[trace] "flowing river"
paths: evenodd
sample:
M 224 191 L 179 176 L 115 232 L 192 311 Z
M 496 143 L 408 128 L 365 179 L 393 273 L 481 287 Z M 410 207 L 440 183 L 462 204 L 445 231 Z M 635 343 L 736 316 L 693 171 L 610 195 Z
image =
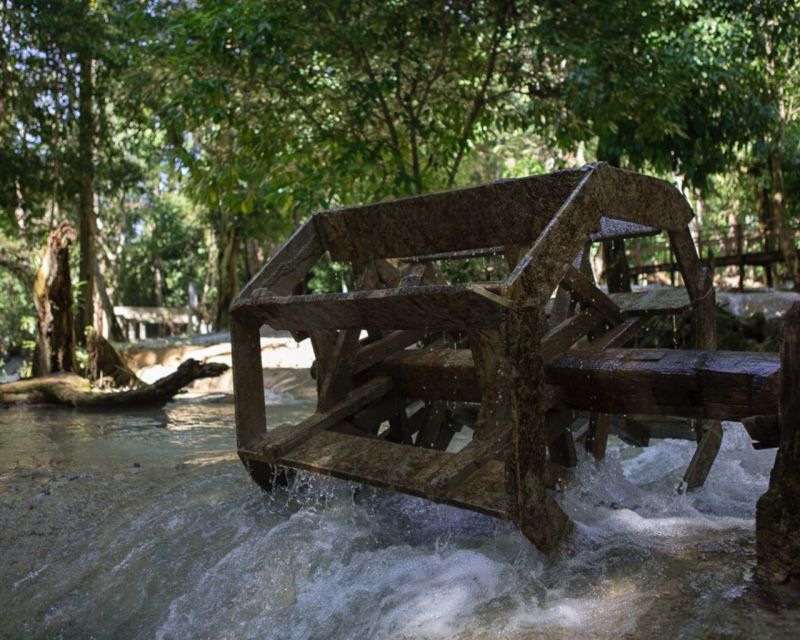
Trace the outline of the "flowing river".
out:
M 599 465 L 582 455 L 575 479 L 558 498 L 577 525 L 575 534 L 556 558 L 544 557 L 514 528 L 489 517 L 327 478 L 299 476 L 292 487 L 266 495 L 250 481 L 234 452 L 234 418 L 231 404 L 180 400 L 163 410 L 121 414 L 53 409 L 0 409 L 0 637 L 15 638 L 541 638 L 664 637 L 797 638 L 800 634 L 800 611 L 773 593 L 766 595 L 753 586 L 755 503 L 766 487 L 775 451 L 754 451 L 740 424 L 727 424 L 722 450 L 705 488 L 688 496 L 674 491 L 693 451 L 692 442 L 656 441 L 647 449 L 632 448 L 611 437 L 607 461 Z M 277 396 L 269 408 L 271 424 L 296 419 L 312 410 L 309 402 Z

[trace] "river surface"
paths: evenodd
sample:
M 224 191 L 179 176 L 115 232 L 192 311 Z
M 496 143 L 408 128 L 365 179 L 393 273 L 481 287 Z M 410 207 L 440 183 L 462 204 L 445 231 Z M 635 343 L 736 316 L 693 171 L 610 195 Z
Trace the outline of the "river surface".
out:
M 291 488 L 266 495 L 251 482 L 234 453 L 233 406 L 181 400 L 162 410 L 119 414 L 19 408 L 0 410 L 0 637 L 7 638 L 619 638 L 800 638 L 800 612 L 753 587 L 755 502 L 765 488 L 775 452 L 753 450 L 740 424 L 727 424 L 723 448 L 705 488 L 687 496 L 674 493 L 694 446 L 684 441 L 657 441 L 648 449 L 631 448 L 612 437 L 607 460 L 599 466 L 583 455 L 573 482 L 558 498 L 578 526 L 558 557 L 546 558 L 511 526 L 485 516 L 327 478 L 300 476 Z M 308 413 L 312 405 L 283 396 L 274 398 L 268 412 L 273 424 Z

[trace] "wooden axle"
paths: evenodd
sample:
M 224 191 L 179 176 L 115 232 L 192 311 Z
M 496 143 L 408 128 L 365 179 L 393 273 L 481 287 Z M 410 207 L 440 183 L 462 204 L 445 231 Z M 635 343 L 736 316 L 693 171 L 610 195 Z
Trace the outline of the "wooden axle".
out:
M 560 396 L 565 407 L 578 410 L 620 414 L 666 415 L 723 420 L 736 420 L 755 415 L 776 413 L 780 362 L 777 354 L 655 349 L 585 349 L 567 351 L 546 366 L 546 382 L 562 387 L 566 392 Z M 480 386 L 470 350 L 429 350 L 403 351 L 389 357 L 377 367 L 381 374 L 391 377 L 403 395 L 428 399 L 478 402 L 481 398 Z

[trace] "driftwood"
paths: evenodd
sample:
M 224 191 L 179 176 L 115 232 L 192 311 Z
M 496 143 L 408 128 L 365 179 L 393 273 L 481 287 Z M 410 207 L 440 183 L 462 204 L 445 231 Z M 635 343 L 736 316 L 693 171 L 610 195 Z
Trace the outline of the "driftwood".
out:
M 72 373 L 57 374 L 0 384 L 0 402 L 8 404 L 17 403 L 40 404 L 56 404 L 82 408 L 128 408 L 159 407 L 167 403 L 184 387 L 198 379 L 218 376 L 228 369 L 227 365 L 219 363 L 201 363 L 191 359 L 182 363 L 176 371 L 158 380 L 154 383 L 137 389 L 114 392 L 103 392 L 93 391 L 89 380 Z
M 230 305 L 238 452 L 256 482 L 268 489 L 282 468 L 304 469 L 395 490 L 511 520 L 543 551 L 555 550 L 573 526 L 547 488 L 563 480 L 576 460 L 577 423 L 586 425 L 584 447 L 600 461 L 610 432 L 643 444 L 656 435 L 643 423 L 619 417 L 623 414 L 684 417 L 659 432 L 698 438 L 699 446 L 685 477 L 687 487 L 701 486 L 712 465 L 722 436 L 718 420 L 776 413 L 779 364 L 775 356 L 716 352 L 715 297 L 710 275 L 701 263 L 687 226 L 694 215 L 684 196 L 669 183 L 598 164 L 575 170 L 316 214 L 300 227 Z M 316 415 L 303 422 L 268 430 L 258 343 L 261 324 L 312 338 L 319 395 Z M 667 231 L 685 287 L 605 294 L 594 282 L 586 257 L 589 243 Z M 624 349 L 652 317 L 693 312 L 696 351 Z M 302 295 L 297 288 L 326 251 L 332 260 L 350 262 L 356 286 L 350 292 Z M 487 255 L 504 256 L 508 274 L 492 282 L 447 283 L 436 261 L 476 259 Z M 453 434 L 464 422 L 472 429 L 472 441 L 455 454 L 445 450 Z M 776 440 L 763 434 L 763 419 L 757 432 L 762 443 Z

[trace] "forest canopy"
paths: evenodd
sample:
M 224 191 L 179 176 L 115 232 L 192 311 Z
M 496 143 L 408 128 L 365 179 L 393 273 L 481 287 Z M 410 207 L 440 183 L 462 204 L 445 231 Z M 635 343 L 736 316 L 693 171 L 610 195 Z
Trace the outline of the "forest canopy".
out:
M 0 314 L 0 358 L 31 343 L 36 322 L 30 293 L 49 232 L 66 220 L 78 231 L 73 260 L 79 340 L 89 325 L 115 335 L 113 305 L 182 306 L 196 289 L 199 308 L 213 327 L 226 328 L 228 305 L 240 287 L 297 224 L 317 209 L 368 202 L 578 165 L 597 160 L 658 175 L 680 186 L 698 213 L 698 225 L 735 225 L 775 233 L 787 258 L 784 275 L 789 282 L 800 283 L 794 240 L 800 209 L 800 1 L 654 0 L 523 3 L 503 0 L 276 1 L 230 0 L 166 1 L 0 0 L 0 287 L 5 293 Z M 318 273 L 308 286 L 328 286 L 343 276 L 333 266 Z

